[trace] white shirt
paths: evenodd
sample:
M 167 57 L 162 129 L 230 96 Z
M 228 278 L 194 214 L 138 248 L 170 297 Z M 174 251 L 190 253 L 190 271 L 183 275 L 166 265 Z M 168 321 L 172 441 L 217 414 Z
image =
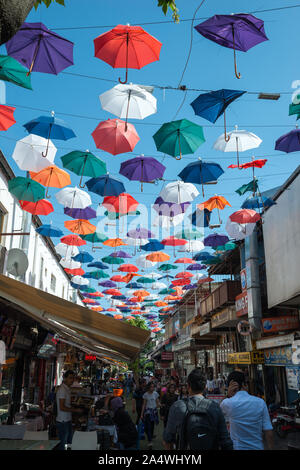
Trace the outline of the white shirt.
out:
M 56 420 L 59 422 L 67 422 L 72 421 L 72 414 L 71 412 L 67 412 L 60 410 L 60 402 L 59 404 L 60 399 L 65 399 L 65 406 L 67 407 L 71 407 L 71 392 L 69 388 L 66 384 L 62 383 L 58 390 L 56 394 L 57 406 L 57 416 Z
M 147 392 L 143 394 L 143 399 L 146 400 L 146 404 L 145 409 L 150 408 L 150 409 L 154 409 L 157 408 L 156 401 L 158 397 L 159 399 L 159 394 L 155 391 L 152 393 Z
M 0 340 L 0 364 L 5 364 L 6 362 L 6 345 L 4 341 Z

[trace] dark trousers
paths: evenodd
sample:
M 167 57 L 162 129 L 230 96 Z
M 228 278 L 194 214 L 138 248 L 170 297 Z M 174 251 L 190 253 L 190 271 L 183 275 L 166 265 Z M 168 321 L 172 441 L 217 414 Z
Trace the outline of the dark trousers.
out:
M 140 408 L 136 408 L 137 417 L 136 424 L 137 426 L 139 422 L 141 417 L 142 407 Z
M 56 421 L 57 431 L 58 429 L 58 435 L 60 442 L 59 447 L 58 445 L 58 450 L 65 450 L 65 444 L 71 444 L 72 442 L 73 433 L 72 428 L 72 423 L 71 421 L 67 422 L 60 422 Z
M 146 415 L 144 418 L 144 422 L 145 432 L 147 436 L 149 442 L 151 442 L 153 437 L 154 432 L 154 428 L 155 422 L 151 420 L 149 415 Z

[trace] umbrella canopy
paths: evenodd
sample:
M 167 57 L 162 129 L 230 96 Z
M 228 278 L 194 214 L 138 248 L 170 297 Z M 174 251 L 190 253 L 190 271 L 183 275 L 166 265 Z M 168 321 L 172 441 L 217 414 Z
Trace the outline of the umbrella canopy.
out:
M 72 269 L 77 269 L 81 267 L 81 263 L 68 258 L 63 258 L 60 260 L 60 264 L 65 268 Z
M 87 207 L 83 209 L 79 209 L 75 208 L 72 209 L 68 207 L 64 207 L 64 214 L 65 214 L 75 219 L 83 219 L 88 220 L 94 218 L 96 218 L 96 211 L 90 207 Z
M 32 214 L 33 215 L 47 215 L 52 212 L 54 211 L 54 209 L 52 205 L 48 200 L 44 199 L 40 199 L 39 201 L 35 202 L 33 202 L 21 200 L 19 202 L 22 209 Z
M 60 36 L 54 32 L 49 30 L 43 23 L 30 23 L 24 22 L 21 27 L 13 37 L 6 43 L 6 47 L 8 55 L 14 58 L 29 69 L 28 75 L 33 71 L 53 74 L 57 74 L 69 66 L 73 65 L 73 51 L 74 43 Z
M 164 248 L 164 245 L 160 242 L 157 240 L 153 239 L 149 239 L 149 242 L 144 245 L 140 246 L 143 251 L 151 251 L 149 252 L 159 251 Z
M 163 265 L 159 266 L 158 270 L 165 272 L 175 269 L 176 269 L 176 267 L 170 264 L 161 264 Z
M 184 182 L 188 183 L 201 184 L 202 186 L 203 198 L 204 196 L 204 184 L 210 183 L 215 181 L 225 172 L 222 168 L 218 163 L 212 162 L 205 162 L 199 157 L 198 161 L 188 164 L 178 175 Z
M 145 284 L 152 284 L 156 281 L 154 279 L 147 277 L 140 277 L 139 280 L 140 283 Z
M 259 220 L 261 219 L 261 218 L 260 214 L 253 210 L 249 209 L 242 209 L 237 211 L 230 215 L 229 219 L 233 222 L 235 222 L 240 224 L 255 223 Z
M 214 91 L 207 93 L 200 94 L 191 104 L 195 114 L 204 118 L 211 122 L 215 123 L 220 116 L 224 113 L 224 137 L 227 142 L 226 131 L 226 122 L 225 111 L 228 106 L 234 101 L 245 93 L 247 91 L 240 91 L 234 90 L 222 89 L 220 90 Z
M 178 246 L 182 246 L 188 243 L 186 242 L 188 241 L 178 238 L 173 237 L 175 236 L 171 236 L 162 240 L 162 244 L 166 246 L 173 246 L 174 248 L 174 257 L 175 255 L 175 247 Z
M 65 207 L 73 208 L 84 209 L 92 204 L 91 198 L 88 193 L 76 187 L 68 187 L 63 189 L 55 194 L 57 201 Z
M 153 222 L 153 226 L 158 226 L 163 228 L 164 229 L 170 230 L 171 228 L 176 226 L 182 223 L 184 218 L 184 214 L 183 213 L 177 215 L 173 217 L 165 216 L 159 216 L 155 218 Z
M 105 271 L 99 270 L 95 270 L 97 271 L 92 271 L 88 272 L 83 275 L 84 278 L 89 278 L 98 280 L 101 279 L 109 278 L 109 275 L 104 272 Z
M 114 265 L 122 264 L 124 263 L 124 259 L 120 258 L 116 258 L 108 256 L 108 257 L 101 258 L 103 259 L 101 260 L 105 263 L 113 265 L 116 264 Z
M 226 235 L 216 234 L 211 234 L 204 239 L 204 245 L 207 246 L 215 247 L 226 243 L 230 240 L 229 239 Z
M 122 240 L 121 238 L 114 238 L 112 239 L 108 239 L 103 242 L 104 245 L 112 247 L 116 247 L 124 245 L 126 245 Z
M 293 152 L 298 151 L 300 150 L 300 129 L 296 128 L 288 133 L 283 135 L 279 138 L 276 141 L 275 146 L 275 150 L 283 151 L 284 152 L 289 153 Z
M 126 252 L 124 251 L 116 251 L 118 252 L 114 252 L 109 255 L 110 256 L 124 258 L 132 258 L 132 256 Z
M 21 170 L 38 172 L 43 169 L 50 166 L 54 161 L 57 150 L 50 139 L 48 146 L 48 154 L 46 158 L 42 155 L 47 148 L 47 139 L 34 134 L 29 134 L 29 135 L 20 140 L 18 140 L 15 147 L 13 152 L 12 157 L 15 161 Z
M 116 212 L 120 214 L 125 214 L 131 211 L 135 211 L 137 208 L 139 204 L 130 194 L 124 193 L 122 193 L 118 196 L 109 196 L 105 197 L 103 202 L 102 205 L 110 212 Z
M 148 255 L 146 255 L 146 259 L 152 262 L 161 262 L 166 261 L 170 259 L 170 256 L 167 254 L 163 252 L 155 252 Z
M 56 252 L 61 256 L 64 257 L 71 257 L 76 256 L 79 252 L 78 248 L 75 246 L 69 247 L 71 246 L 64 243 L 58 243 L 55 247 Z
M 193 276 L 194 275 L 188 272 L 184 271 L 179 273 L 174 277 L 177 278 L 192 278 Z
M 72 256 L 74 260 L 74 261 L 78 261 L 82 263 L 87 263 L 93 260 L 94 259 L 88 252 L 84 251 L 81 252 L 74 256 Z
M 142 156 L 131 159 L 126 161 L 121 164 L 120 170 L 120 174 L 126 177 L 131 181 L 141 181 L 141 191 L 143 191 L 143 183 L 147 183 L 152 182 L 163 177 L 166 167 L 159 162 L 155 159 L 151 157 L 146 157 L 142 155 Z
M 160 51 L 162 43 L 152 36 L 139 26 L 122 25 L 118 25 L 111 30 L 102 34 L 94 39 L 95 57 L 99 58 L 110 65 L 114 68 L 126 68 L 126 77 L 124 82 L 119 79 L 121 83 L 126 83 L 128 75 L 128 68 L 139 69 L 150 63 L 159 60 Z
M 76 275 L 72 277 L 72 282 L 79 285 L 88 285 L 89 283 L 89 281 L 81 276 L 77 275 Z
M 147 259 L 147 255 L 142 255 L 135 259 L 135 261 L 136 265 L 143 269 L 153 268 L 152 267 L 156 265 L 156 261 L 149 261 L 151 260 Z
M 32 90 L 31 81 L 31 77 L 27 75 L 27 70 L 15 59 L 7 55 L 0 55 L 0 80 L 7 81 L 19 86 Z
M 193 230 L 187 229 L 183 229 L 183 230 L 175 235 L 177 238 L 181 238 L 187 240 L 196 240 L 201 238 L 201 239 L 203 238 L 203 234 L 196 230 L 192 229 Z
M 189 206 L 190 206 L 190 202 L 187 202 L 179 204 L 164 201 L 161 196 L 157 197 L 154 203 L 153 208 L 159 215 L 171 217 L 184 213 Z
M 206 259 L 212 255 L 208 252 L 200 252 L 193 256 L 193 259 L 197 261 L 202 261 Z
M 123 277 L 120 275 L 116 275 L 114 276 L 113 276 L 109 279 L 112 281 L 117 282 L 115 283 L 123 282 Z
M 140 139 L 133 125 L 119 119 L 107 119 L 109 120 L 100 122 L 91 135 L 93 137 L 96 147 L 108 152 L 113 155 L 116 155 L 133 151 L 136 145 Z
M 107 240 L 109 238 L 99 232 L 96 232 L 85 235 L 81 235 L 81 238 L 84 240 L 94 243 L 102 243 Z
M 180 204 L 193 201 L 199 194 L 198 190 L 196 188 L 193 184 L 189 183 L 185 183 L 181 181 L 173 181 L 175 182 L 168 183 L 161 191 L 159 196 L 164 200 L 171 203 Z
M 86 245 L 86 241 L 77 235 L 69 235 L 62 237 L 60 240 L 62 243 L 73 246 L 81 246 Z
M 64 268 L 65 272 L 72 275 L 77 275 L 81 276 L 86 272 L 81 268 L 74 269 Z
M 77 219 L 73 220 L 69 220 L 64 222 L 64 226 L 69 230 L 77 234 L 84 235 L 90 234 L 95 232 L 96 230 L 96 226 L 95 226 L 88 221 L 84 219 Z
M 68 169 L 81 177 L 79 184 L 79 187 L 85 187 L 81 185 L 83 176 L 87 176 L 96 177 L 103 175 L 107 172 L 106 164 L 90 152 L 88 150 L 84 152 L 76 150 L 69 153 L 61 157 L 63 167 Z
M 116 283 L 111 281 L 112 280 L 106 280 L 108 281 L 100 282 L 99 284 L 100 286 L 109 288 L 113 288 L 117 286 L 117 284 Z
M 45 197 L 45 191 L 44 187 L 40 184 L 28 178 L 20 177 L 15 177 L 8 181 L 8 191 L 20 200 L 32 202 L 37 202 Z
M 243 208 L 241 209 L 250 209 L 254 210 L 257 209 L 270 207 L 276 204 L 276 203 L 273 199 L 260 195 L 254 197 L 253 196 L 249 196 L 243 203 L 241 207 Z
M 201 144 L 205 142 L 205 140 L 202 127 L 186 119 L 181 119 L 183 120 L 174 121 L 164 124 L 153 136 L 157 150 L 158 150 L 174 157 L 178 160 L 182 159 L 182 155 L 194 153 Z
M 132 230 L 127 233 L 127 236 L 134 239 L 144 239 L 153 238 L 154 236 L 154 234 L 150 231 L 147 229 L 146 229 L 139 226 L 137 228 Z
M 266 164 L 267 160 L 268 159 L 261 159 L 255 160 L 253 156 L 252 159 L 252 161 L 237 165 L 231 164 L 233 165 L 228 166 L 228 168 L 237 168 L 241 169 L 254 168 L 261 168 Z
M 237 158 L 237 164 L 239 167 L 239 152 L 246 151 L 251 149 L 256 148 L 260 145 L 262 141 L 259 137 L 252 133 L 245 130 L 239 130 L 237 125 L 235 126 L 235 130 L 228 133 L 229 141 L 225 141 L 223 134 L 218 138 L 214 144 L 213 148 L 225 152 L 236 152 Z
M 196 271 L 205 269 L 207 268 L 204 265 L 200 264 L 195 263 L 197 264 L 192 264 L 185 269 L 192 271 Z
M 174 264 L 182 264 L 180 263 L 187 264 L 195 264 L 195 261 L 193 259 L 189 258 L 180 258 L 174 262 L 176 263 Z
M 264 30 L 264 22 L 261 20 L 250 14 L 233 14 L 231 15 L 215 15 L 195 27 L 195 28 L 201 35 L 214 42 L 224 47 L 230 48 L 234 50 L 234 57 L 235 75 L 239 80 L 242 76 L 237 72 L 236 57 L 236 50 L 245 52 L 256 45 L 264 41 L 268 40 Z
M 135 273 L 139 271 L 139 270 L 135 265 L 129 264 L 125 264 L 121 266 L 118 269 L 118 271 L 124 272 L 128 272 L 130 273 L 135 272 Z
M 231 205 L 223 196 L 219 196 L 215 195 L 203 203 L 197 205 L 197 208 L 201 210 L 207 209 L 211 212 L 213 209 L 217 209 L 219 218 L 219 223 L 222 224 L 222 219 L 221 221 L 219 210 L 224 210 L 227 205 L 231 207 Z
M 179 279 L 171 281 L 174 286 L 181 286 L 188 285 L 192 282 L 188 279 Z
M 125 192 L 125 188 L 122 182 L 115 179 L 106 174 L 107 175 L 99 176 L 100 177 L 90 179 L 86 183 L 88 190 L 97 194 L 104 197 L 107 196 L 119 196 L 120 194 Z
M 160 290 L 166 288 L 167 288 L 166 284 L 161 282 L 156 282 L 152 284 L 152 289 L 155 290 Z
M 14 124 L 16 123 L 16 121 L 13 115 L 14 112 L 16 108 L 8 106 L 0 105 L 0 131 L 5 131 L 9 128 Z
M 61 169 L 54 165 L 50 165 L 36 173 L 30 172 L 30 175 L 33 180 L 36 181 L 46 187 L 46 197 L 50 197 L 48 193 L 48 187 L 62 188 L 66 186 L 71 184 L 70 175 L 65 171 Z
M 44 224 L 37 228 L 36 227 L 36 232 L 40 234 L 41 235 L 49 237 L 60 237 L 64 234 L 63 233 L 59 228 L 54 227 L 50 224 Z
M 139 284 L 134 282 L 132 282 L 128 284 L 127 283 L 126 288 L 133 289 L 138 289 L 142 288 L 142 285 Z
M 258 189 L 258 183 L 256 178 L 253 179 L 253 180 L 248 183 L 243 185 L 234 192 L 239 193 L 237 194 L 242 195 L 246 193 L 247 192 L 253 192 L 254 190 L 254 194 Z

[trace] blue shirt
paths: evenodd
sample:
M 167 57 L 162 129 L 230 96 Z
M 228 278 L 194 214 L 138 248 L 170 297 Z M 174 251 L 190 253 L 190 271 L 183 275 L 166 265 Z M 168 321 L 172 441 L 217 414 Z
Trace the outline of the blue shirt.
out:
M 266 404 L 263 399 L 250 395 L 245 391 L 238 391 L 233 397 L 225 399 L 220 405 L 225 417 L 230 423 L 230 434 L 235 450 L 264 450 L 263 439 L 263 431 L 272 430 L 272 426 Z

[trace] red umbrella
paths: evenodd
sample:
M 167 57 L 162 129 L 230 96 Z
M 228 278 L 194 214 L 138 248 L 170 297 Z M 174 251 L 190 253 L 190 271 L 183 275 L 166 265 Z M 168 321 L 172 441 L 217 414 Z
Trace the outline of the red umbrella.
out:
M 210 277 L 206 277 L 206 278 L 201 279 L 198 281 L 198 285 L 199 285 L 209 282 L 213 282 L 214 280 L 214 279 Z
M 85 274 L 85 271 L 81 268 L 79 268 L 73 269 L 66 268 L 64 269 L 66 273 L 76 276 L 75 275 L 83 276 L 81 275 Z
M 192 282 L 188 279 L 176 279 L 178 280 L 173 280 L 172 283 L 174 286 L 179 286 L 188 285 Z
M 128 75 L 128 68 L 139 69 L 152 62 L 159 60 L 159 56 L 162 43 L 146 32 L 141 26 L 118 25 L 112 29 L 102 34 L 94 39 L 95 57 L 99 58 L 110 65 L 114 68 L 126 68 L 126 77 L 124 82 L 119 79 L 120 83 L 126 83 Z
M 125 130 L 126 122 L 119 119 L 109 119 L 106 121 L 100 122 L 96 128 L 91 134 L 95 142 L 96 147 L 110 153 L 110 154 L 115 155 L 133 151 L 133 150 L 137 143 L 140 139 L 133 125 L 127 122 L 127 130 Z
M 126 193 L 122 193 L 118 196 L 108 196 L 104 198 L 102 205 L 110 212 L 115 212 L 121 214 L 126 214 L 129 212 L 135 212 L 139 204 L 132 196 Z
M 104 297 L 104 294 L 100 292 L 96 292 L 94 293 L 90 293 L 89 296 L 94 297 Z
M 121 265 L 118 269 L 118 271 L 131 273 L 134 272 L 138 272 L 139 270 L 135 265 L 129 264 L 123 264 L 125 265 Z
M 261 168 L 264 166 L 267 161 L 267 159 L 254 160 L 254 158 L 251 162 L 247 162 L 243 164 L 237 165 L 233 164 L 227 167 L 230 168 L 237 168 L 244 169 L 252 167 Z
M 0 105 L 0 131 L 5 131 L 13 125 L 16 121 L 13 115 L 14 112 L 16 108 L 14 107 L 7 106 L 3 105 Z
M 129 301 L 134 302 L 139 302 L 140 300 L 141 299 L 137 297 L 133 297 L 129 299 Z
M 69 235 L 62 237 L 60 240 L 62 243 L 73 246 L 81 246 L 86 245 L 86 241 L 84 240 L 80 237 L 76 235 Z
M 161 328 L 157 328 L 159 327 L 152 329 L 153 332 L 157 332 L 161 331 Z
M 41 199 L 40 201 L 34 202 L 24 201 L 20 200 L 19 202 L 22 209 L 32 214 L 33 215 L 47 215 L 52 212 L 54 211 L 54 209 L 52 205 L 49 201 L 45 199 Z
M 113 308 L 108 308 L 107 311 L 110 312 L 117 312 L 117 309 Z
M 115 314 L 114 317 L 114 319 L 121 320 L 119 319 L 123 319 L 123 315 L 119 314 Z
M 105 289 L 105 294 L 115 296 L 121 296 L 122 294 L 119 290 L 115 289 L 107 289 L 106 291 Z
M 232 222 L 236 222 L 240 224 L 250 223 L 254 223 L 261 219 L 261 218 L 260 214 L 253 210 L 249 209 L 242 209 L 235 212 L 229 216 L 229 217 Z
M 133 316 L 129 316 L 125 319 L 129 320 L 133 320 L 135 318 Z
M 193 277 L 193 274 L 192 274 L 188 272 L 180 272 L 182 273 L 178 273 L 175 277 L 176 278 L 189 278 Z
M 95 300 L 91 299 L 86 299 L 82 300 L 83 303 L 90 304 L 94 304 L 97 302 Z
M 190 258 L 180 258 L 174 262 L 177 264 L 179 263 L 190 264 L 195 264 L 196 262 L 196 261 Z
M 120 275 L 115 275 L 111 277 L 110 280 L 114 282 L 124 282 L 124 280 L 122 276 Z
M 173 246 L 174 248 L 174 257 L 175 255 L 175 246 L 182 246 L 188 243 L 187 240 L 181 239 L 179 239 L 173 236 L 170 236 L 169 238 L 163 239 L 161 243 L 166 246 Z

